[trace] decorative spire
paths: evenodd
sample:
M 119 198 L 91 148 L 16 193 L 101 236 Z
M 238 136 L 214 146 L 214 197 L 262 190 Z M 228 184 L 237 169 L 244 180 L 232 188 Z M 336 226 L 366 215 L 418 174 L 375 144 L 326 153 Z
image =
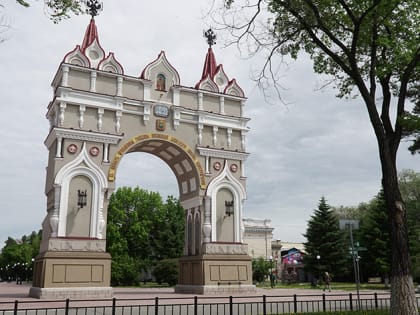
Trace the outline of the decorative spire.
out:
M 212 50 L 212 45 L 216 44 L 215 40 L 216 36 L 212 29 L 211 28 L 206 31 L 203 34 L 206 39 L 209 46 L 204 65 L 202 75 L 202 79 L 206 78 L 208 76 L 213 79 L 213 77 L 216 71 L 217 65 L 215 56 Z
M 92 18 L 93 18 L 99 14 L 99 12 L 103 10 L 103 3 L 98 1 L 99 0 L 87 0 L 85 6 L 86 4 L 86 13 L 90 14 Z
M 90 46 L 95 39 L 99 42 L 97 27 L 96 27 L 94 18 L 92 16 L 92 18 L 86 30 L 85 34 L 81 47 L 82 52 L 84 52 L 88 46 Z

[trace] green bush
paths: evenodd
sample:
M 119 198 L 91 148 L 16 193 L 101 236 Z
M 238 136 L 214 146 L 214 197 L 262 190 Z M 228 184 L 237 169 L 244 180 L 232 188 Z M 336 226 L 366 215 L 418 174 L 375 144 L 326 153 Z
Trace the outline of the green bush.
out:
M 155 278 L 157 283 L 160 284 L 166 282 L 170 286 L 174 286 L 178 281 L 178 270 L 179 268 L 178 263 L 178 259 L 164 259 L 162 260 L 157 262 L 156 266 L 153 269 L 152 273 Z
M 257 258 L 259 259 L 253 259 L 252 263 L 253 281 L 256 282 L 261 282 L 265 281 L 266 277 L 269 276 L 270 272 L 270 262 L 261 257 Z

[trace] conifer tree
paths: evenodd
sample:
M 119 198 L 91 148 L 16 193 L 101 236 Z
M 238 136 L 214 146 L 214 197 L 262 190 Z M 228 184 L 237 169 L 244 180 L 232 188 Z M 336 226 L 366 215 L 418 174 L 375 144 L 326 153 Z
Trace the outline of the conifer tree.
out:
M 343 273 L 347 270 L 348 260 L 348 255 L 346 248 L 344 236 L 344 232 L 340 230 L 338 218 L 332 209 L 327 203 L 324 197 L 322 197 L 317 208 L 308 223 L 307 230 L 305 236 L 307 240 L 305 244 L 306 255 L 304 257 L 304 261 L 305 269 L 311 272 L 316 277 L 318 277 L 327 270 L 336 279 L 342 277 Z
M 389 221 L 386 212 L 386 208 L 383 189 L 381 190 L 375 198 L 369 202 L 367 211 L 360 223 L 360 230 L 358 234 L 360 235 L 361 246 L 366 248 L 366 251 L 360 252 L 361 260 L 361 269 L 367 277 L 377 276 L 389 278 L 391 260 L 390 237 L 390 230 Z

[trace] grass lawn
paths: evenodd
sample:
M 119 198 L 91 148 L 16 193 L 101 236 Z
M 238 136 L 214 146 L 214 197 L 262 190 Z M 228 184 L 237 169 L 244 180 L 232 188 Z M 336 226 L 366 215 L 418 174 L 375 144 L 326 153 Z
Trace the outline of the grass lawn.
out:
M 313 287 L 310 283 L 301 283 L 285 284 L 278 282 L 275 286 L 275 288 L 281 288 L 288 289 L 293 288 L 313 290 L 314 289 L 323 289 L 323 286 L 321 285 L 317 287 Z M 345 290 L 352 291 L 357 289 L 355 283 L 332 282 L 331 285 L 332 290 L 336 289 L 337 290 Z M 370 284 L 364 283 L 360 285 L 360 290 L 389 290 L 389 288 L 383 284 Z M 271 283 L 267 282 L 257 284 L 257 287 L 266 288 L 270 288 L 270 284 Z

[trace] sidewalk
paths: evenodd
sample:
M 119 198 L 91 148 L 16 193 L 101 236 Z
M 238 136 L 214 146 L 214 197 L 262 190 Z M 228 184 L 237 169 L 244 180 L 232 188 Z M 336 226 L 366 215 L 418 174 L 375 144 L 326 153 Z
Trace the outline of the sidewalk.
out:
M 174 292 L 174 288 L 143 288 L 121 287 L 114 287 L 113 289 L 115 298 L 120 299 L 153 299 L 158 296 L 160 299 L 189 298 L 193 299 L 195 295 L 193 294 L 178 294 Z M 288 289 L 281 288 L 276 289 L 264 288 L 257 288 L 255 294 L 234 294 L 235 297 L 251 298 L 252 297 L 260 297 L 264 295 L 268 296 L 280 296 L 289 297 L 295 295 L 320 295 L 324 294 L 337 296 L 338 295 L 348 296 L 350 292 L 341 290 L 332 290 L 332 292 L 325 292 L 321 289 L 313 289 L 309 290 L 305 289 L 298 289 L 294 288 Z M 16 300 L 21 301 L 41 301 L 38 299 L 27 296 L 31 285 L 30 283 L 25 283 L 21 285 L 17 285 L 13 282 L 0 282 L 0 302 L 12 302 Z M 208 298 L 216 298 L 219 296 L 211 295 L 198 295 L 199 299 Z M 384 293 L 388 291 L 377 290 L 376 293 Z M 361 291 L 361 293 L 371 292 L 373 291 Z M 226 295 L 221 295 L 220 298 L 228 296 Z

